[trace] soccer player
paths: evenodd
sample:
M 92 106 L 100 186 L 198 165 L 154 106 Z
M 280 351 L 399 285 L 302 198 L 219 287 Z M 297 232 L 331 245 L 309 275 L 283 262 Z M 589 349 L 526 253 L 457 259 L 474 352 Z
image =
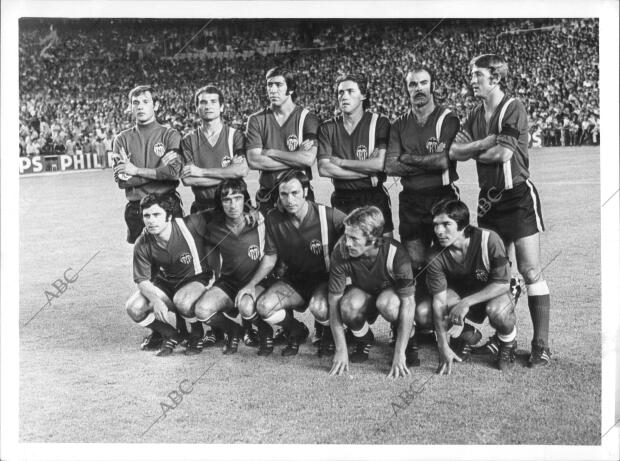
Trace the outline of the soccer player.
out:
M 308 307 L 316 320 L 324 326 L 328 325 L 327 286 L 330 253 L 336 241 L 342 235 L 344 214 L 338 210 L 320 205 L 308 200 L 309 180 L 301 170 L 286 172 L 277 178 L 279 197 L 279 207 L 271 211 L 266 217 L 266 227 L 265 254 L 254 276 L 237 294 L 237 305 L 246 294 L 255 299 L 257 312 L 265 321 L 272 325 L 279 325 L 286 331 L 288 343 L 282 352 L 283 357 L 297 354 L 300 345 L 308 335 L 308 329 L 303 323 L 295 319 L 291 310 L 304 310 Z M 286 274 L 272 285 L 257 300 L 257 284 L 272 271 L 279 257 L 288 267 Z
M 388 175 L 401 177 L 403 189 L 399 196 L 399 229 L 400 239 L 410 255 L 414 275 L 416 282 L 416 299 L 420 300 L 427 295 L 424 277 L 417 276 L 424 266 L 425 256 L 433 239 L 432 208 L 442 200 L 458 198 L 459 192 L 454 183 L 458 178 L 455 161 L 448 159 L 448 150 L 459 129 L 459 120 L 455 113 L 443 106 L 436 104 L 434 98 L 437 83 L 432 71 L 426 66 L 416 65 L 406 74 L 405 85 L 412 109 L 394 121 L 391 127 L 385 162 L 385 170 Z
M 198 320 L 227 333 L 227 341 L 223 350 L 224 355 L 237 353 L 242 326 L 234 320 L 240 311 L 242 317 L 257 324 L 262 341 L 258 353 L 265 356 L 273 351 L 273 328 L 257 316 L 252 296 L 242 296 L 236 308 L 235 302 L 239 289 L 249 281 L 256 270 L 264 253 L 265 222 L 262 214 L 252 214 L 249 206 L 251 202 L 244 179 L 226 179 L 217 186 L 214 197 L 216 209 L 201 213 L 206 221 L 204 233 L 205 242 L 215 248 L 222 261 L 221 273 L 211 288 L 206 291 L 195 304 L 195 315 Z M 257 285 L 255 294 L 260 295 L 264 289 L 264 285 Z
M 183 218 L 173 218 L 172 214 L 176 203 L 171 195 L 163 195 L 147 194 L 140 203 L 145 229 L 134 244 L 133 268 L 134 280 L 139 290 L 131 296 L 126 304 L 127 313 L 136 322 L 158 333 L 165 339 L 157 356 L 169 356 L 181 340 L 177 327 L 176 311 L 191 324 L 186 355 L 200 353 L 203 331 L 202 324 L 193 317 L 194 304 L 203 293 L 212 276 L 212 272 L 205 264 L 205 253 L 202 237 L 205 232 L 205 222 L 202 215 L 196 214 Z
M 413 276 L 409 256 L 405 248 L 396 240 L 382 237 L 384 220 L 381 210 L 373 205 L 354 209 L 344 220 L 345 229 L 344 235 L 337 243 L 332 254 L 328 291 L 329 317 L 336 350 L 330 375 L 339 375 L 348 370 L 348 362 L 357 363 L 366 361 L 375 336 L 369 326 L 380 314 L 389 322 L 398 323 L 398 334 L 390 370 L 389 378 L 409 375 L 408 366 L 419 366 L 417 347 L 410 335 L 413 329 L 415 310 Z M 355 339 L 355 350 L 349 359 L 343 324 L 349 327 Z M 347 287 L 347 278 L 352 284 Z M 324 334 L 322 344 L 326 343 Z
M 317 152 L 317 141 L 318 119 L 313 113 L 296 105 L 297 87 L 294 74 L 289 69 L 274 67 L 266 73 L 267 92 L 270 102 L 270 106 L 251 115 L 248 120 L 246 135 L 247 160 L 250 168 L 260 170 L 259 188 L 255 199 L 263 214 L 274 207 L 278 198 L 278 185 L 276 179 L 282 172 L 289 172 L 293 169 L 302 169 L 311 180 L 311 167 L 315 160 Z M 308 186 L 308 200 L 314 201 L 313 189 Z
M 121 132 L 114 140 L 113 155 L 115 159 L 114 176 L 118 183 L 119 188 L 124 189 L 128 201 L 125 211 L 125 220 L 128 228 L 127 242 L 133 244 L 141 233 L 144 227 L 143 217 L 140 208 L 140 200 L 148 194 L 168 194 L 174 199 L 173 217 L 183 217 L 180 197 L 176 191 L 183 163 L 179 155 L 180 150 L 181 136 L 178 131 L 160 125 L 156 120 L 155 113 L 158 107 L 157 95 L 152 87 L 144 85 L 136 87 L 129 92 L 130 108 L 137 123 L 134 127 Z
M 390 125 L 387 117 L 367 111 L 370 104 L 370 95 L 366 78 L 360 74 L 347 74 L 336 81 L 338 102 L 342 114 L 321 124 L 319 128 L 318 155 L 318 169 L 320 176 L 331 177 L 335 190 L 331 197 L 331 205 L 346 214 L 363 205 L 375 205 L 382 211 L 385 221 L 384 230 L 390 237 L 393 229 L 389 195 L 383 186 L 386 176 L 383 172 Z
M 234 129 L 223 122 L 221 117 L 224 107 L 224 97 L 221 90 L 212 85 L 207 85 L 195 91 L 194 100 L 197 113 L 201 120 L 201 126 L 186 135 L 181 142 L 181 148 L 185 163 L 181 173 L 182 184 L 191 186 L 195 199 L 191 206 L 191 213 L 214 208 L 216 201 L 215 195 L 217 187 L 223 180 L 230 178 L 244 178 L 248 172 L 248 168 L 245 158 L 245 138 L 242 131 Z M 244 339 L 247 345 L 256 346 L 257 342 L 254 331 L 249 323 L 244 321 Z M 216 252 L 208 251 L 208 263 L 218 274 L 220 269 L 220 262 Z M 205 346 L 214 344 L 217 336 L 217 329 L 206 335 Z
M 197 113 L 201 120 L 201 126 L 186 135 L 182 140 L 181 149 L 185 163 L 181 173 L 181 178 L 184 185 L 191 186 L 196 199 L 191 206 L 191 213 L 208 209 L 214 208 L 216 200 L 215 195 L 217 187 L 223 180 L 233 178 L 242 178 L 247 175 L 248 167 L 245 158 L 245 140 L 244 135 L 240 130 L 236 130 L 222 121 L 221 115 L 224 109 L 224 97 L 222 91 L 212 85 L 207 85 L 197 90 L 194 99 Z
M 480 190 L 480 203 L 491 204 L 479 212 L 478 226 L 497 231 L 507 248 L 514 244 L 518 271 L 523 276 L 527 289 L 529 309 L 533 324 L 532 348 L 528 366 L 533 367 L 545 366 L 551 361 L 548 342 L 550 300 L 549 289 L 542 272 L 540 261 L 540 234 L 544 229 L 538 192 L 529 178 L 528 139 L 528 126 L 527 115 L 523 102 L 504 93 L 508 74 L 508 65 L 502 57 L 492 54 L 474 57 L 470 63 L 470 81 L 474 96 L 481 101 L 468 115 L 462 129 L 450 149 L 451 158 L 462 161 L 475 158 Z M 494 335 L 482 350 L 496 355 L 498 348 L 498 338 Z
M 460 361 L 467 360 L 471 345 L 478 342 L 482 336 L 470 325 L 463 322 L 466 318 L 475 323 L 482 323 L 487 315 L 492 327 L 496 328 L 498 343 L 497 367 L 503 371 L 514 365 L 516 347 L 516 319 L 513 299 L 510 292 L 510 270 L 506 250 L 500 237 L 493 231 L 471 226 L 469 222 L 470 217 L 468 207 L 460 200 L 447 200 L 438 204 L 432 211 L 434 228 L 438 243 L 430 254 L 425 278 L 432 298 L 418 304 L 416 313 L 420 322 L 427 325 L 434 323 L 440 358 L 440 362 L 437 372 L 450 374 L 453 360 Z M 454 351 L 447 342 L 447 329 L 453 325 L 463 326 L 459 351 Z

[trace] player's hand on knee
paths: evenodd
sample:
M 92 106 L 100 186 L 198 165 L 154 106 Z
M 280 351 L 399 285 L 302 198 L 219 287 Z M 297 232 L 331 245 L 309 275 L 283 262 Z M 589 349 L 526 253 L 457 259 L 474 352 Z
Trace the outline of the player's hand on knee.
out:
M 255 302 L 256 298 L 255 297 L 256 293 L 255 286 L 250 285 L 246 285 L 239 290 L 235 299 L 235 307 L 237 307 L 238 308 L 241 302 L 243 297 L 247 295 L 251 297 Z
M 348 363 L 349 365 L 348 357 L 348 353 L 346 350 L 342 352 L 337 352 L 334 356 L 331 369 L 328 376 L 338 376 L 343 374 L 343 373 L 348 371 Z
M 395 357 L 393 361 L 391 369 L 388 375 L 387 374 L 388 378 L 392 378 L 395 379 L 402 376 L 403 378 L 411 374 L 406 364 L 405 357 Z
M 448 315 L 449 322 L 455 325 L 463 325 L 466 316 L 469 311 L 470 306 L 466 301 L 462 300 L 455 304 L 451 309 Z
M 163 301 L 159 301 L 153 304 L 153 312 L 156 319 L 162 322 L 166 323 L 167 321 L 167 317 L 168 309 L 164 302 Z
M 446 346 L 445 348 L 443 347 L 440 348 L 439 353 L 440 362 L 438 367 L 436 371 L 437 374 L 441 375 L 445 374 L 450 376 L 452 369 L 452 364 L 454 360 L 460 362 L 462 361 L 450 348 Z

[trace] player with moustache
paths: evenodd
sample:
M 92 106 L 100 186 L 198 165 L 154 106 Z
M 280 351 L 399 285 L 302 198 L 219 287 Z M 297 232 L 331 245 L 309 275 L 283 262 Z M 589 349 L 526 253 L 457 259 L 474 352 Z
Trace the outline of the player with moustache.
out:
M 521 101 L 507 94 L 508 65 L 504 58 L 493 54 L 485 54 L 473 58 L 470 63 L 470 82 L 474 95 L 481 103 L 470 111 L 460 132 L 450 148 L 450 158 L 460 161 L 475 159 L 480 190 L 479 202 L 489 205 L 479 212 L 478 226 L 493 230 L 499 234 L 509 252 L 514 247 L 518 272 L 523 276 L 527 290 L 529 308 L 534 330 L 528 366 L 532 368 L 545 366 L 550 363 L 549 337 L 550 293 L 540 265 L 540 234 L 544 229 L 538 192 L 530 179 L 528 149 L 528 123 L 526 109 Z M 498 338 L 496 334 L 481 348 L 475 352 L 497 355 L 499 348 Z M 518 294 L 520 290 L 518 283 L 513 288 Z
M 427 294 L 424 276 L 417 276 L 424 267 L 426 253 L 430 247 L 434 237 L 431 210 L 439 201 L 459 198 L 459 191 L 454 183 L 458 178 L 456 170 L 456 162 L 448 158 L 448 151 L 461 125 L 456 114 L 444 106 L 435 103 L 434 94 L 437 84 L 433 72 L 426 66 L 416 65 L 406 75 L 405 84 L 412 108 L 392 123 L 385 164 L 385 170 L 388 175 L 401 177 L 403 189 L 399 196 L 399 232 L 401 241 L 409 253 L 416 282 L 416 300 L 423 298 Z M 393 334 L 396 328 L 392 327 Z
M 257 312 L 268 324 L 281 326 L 287 334 L 288 345 L 281 351 L 283 356 L 297 355 L 300 345 L 308 336 L 308 329 L 303 323 L 295 319 L 292 310 L 304 311 L 307 307 L 318 322 L 328 326 L 327 285 L 331 251 L 338 238 L 342 235 L 344 214 L 336 209 L 317 204 L 307 199 L 309 180 L 301 170 L 286 172 L 278 178 L 279 206 L 267 215 L 266 223 L 265 253 L 254 276 L 238 293 L 236 301 L 238 305 L 246 294 L 255 299 Z M 288 267 L 287 273 L 273 284 L 257 300 L 257 284 L 268 276 L 274 267 L 279 257 Z
M 269 107 L 251 114 L 247 122 L 246 139 L 247 160 L 250 168 L 260 170 L 259 187 L 256 196 L 256 202 L 263 214 L 275 207 L 278 196 L 278 184 L 276 179 L 281 173 L 301 168 L 311 180 L 311 166 L 315 161 L 317 153 L 317 132 L 319 123 L 317 117 L 308 110 L 295 104 L 298 90 L 295 75 L 288 69 L 281 67 L 274 67 L 266 73 L 267 94 L 270 103 Z M 312 189 L 309 185 L 307 198 L 311 201 L 315 200 Z
M 472 344 L 480 340 L 481 334 L 475 334 L 469 322 L 480 324 L 488 317 L 490 325 L 496 329 L 499 344 L 496 364 L 500 371 L 506 371 L 514 365 L 517 346 L 515 304 L 510 291 L 510 270 L 506 250 L 500 237 L 495 232 L 470 225 L 470 215 L 467 206 L 459 200 L 447 200 L 438 204 L 433 210 L 433 222 L 438 245 L 433 247 L 428 257 L 429 261 L 426 273 L 426 280 L 431 297 L 419 302 L 416 308 L 416 320 L 419 324 L 436 328 L 440 362 L 436 373 L 450 375 L 453 361 L 469 360 L 470 349 L 456 351 L 448 343 L 448 330 L 453 326 L 464 326 L 459 337 L 472 338 Z
M 374 205 L 380 209 L 385 219 L 384 232 L 390 236 L 394 228 L 392 220 L 389 196 L 383 185 L 386 178 L 384 171 L 385 154 L 388 140 L 390 125 L 387 117 L 367 111 L 370 104 L 370 92 L 366 78 L 360 74 L 349 74 L 339 78 L 336 83 L 338 102 L 341 114 L 319 126 L 318 163 L 319 175 L 331 178 L 335 189 L 331 197 L 331 205 L 346 214 L 363 205 Z
M 390 361 L 391 367 L 388 377 L 409 376 L 409 366 L 419 366 L 418 350 L 410 336 L 413 331 L 415 311 L 413 275 L 409 256 L 405 248 L 394 239 L 382 236 L 384 220 L 381 210 L 374 206 L 366 206 L 354 210 L 344 220 L 345 229 L 344 235 L 337 243 L 332 253 L 328 292 L 330 326 L 336 348 L 330 375 L 339 375 L 347 371 L 349 362 L 358 363 L 366 361 L 369 356 L 369 351 L 374 341 L 374 335 L 370 327 L 380 314 L 388 321 L 398 325 L 398 334 L 393 356 Z M 354 351 L 349 358 L 343 325 L 348 325 L 354 337 L 355 345 Z M 327 343 L 325 334 L 321 346 Z
M 114 140 L 113 149 L 113 156 L 115 160 L 114 175 L 120 189 L 124 189 L 128 202 L 125 209 L 125 220 L 128 228 L 127 242 L 133 244 L 141 233 L 144 227 L 140 204 L 141 199 L 149 194 L 170 195 L 174 202 L 173 216 L 182 218 L 183 214 L 180 197 L 176 191 L 183 164 L 180 155 L 181 134 L 177 131 L 157 123 L 155 113 L 159 106 L 157 94 L 152 86 L 142 85 L 134 88 L 129 92 L 130 109 L 136 122 L 134 127 L 121 132 Z
M 163 344 L 157 355 L 166 356 L 171 355 L 181 339 L 177 326 L 177 312 L 191 324 L 186 354 L 193 354 L 201 352 L 203 331 L 202 325 L 192 314 L 196 302 L 203 293 L 212 276 L 212 272 L 205 263 L 205 249 L 202 243 L 206 221 L 202 215 L 196 214 L 183 218 L 173 218 L 173 211 L 176 203 L 173 197 L 147 194 L 140 202 L 145 228 L 134 244 L 133 277 L 139 290 L 131 296 L 126 304 L 126 310 L 133 321 L 156 332 L 164 339 Z M 149 350 L 153 347 L 142 347 Z
M 237 352 L 243 327 L 235 320 L 240 312 L 242 318 L 257 325 L 261 339 L 258 355 L 269 355 L 273 349 L 273 329 L 257 315 L 253 296 L 241 296 L 236 303 L 238 291 L 249 282 L 256 271 L 264 254 L 265 236 L 265 221 L 263 215 L 249 207 L 250 199 L 245 180 L 236 178 L 223 180 L 215 189 L 215 209 L 200 213 L 206 223 L 203 236 L 208 246 L 216 249 L 216 255 L 222 259 L 221 273 L 211 288 L 206 291 L 195 304 L 195 313 L 189 311 L 187 315 L 195 315 L 198 320 L 225 332 L 228 337 L 223 349 L 223 354 L 233 354 Z M 259 296 L 264 290 L 264 282 L 256 286 L 256 295 Z
M 194 96 L 196 111 L 201 120 L 201 126 L 184 136 L 180 145 L 185 164 L 181 172 L 181 178 L 184 185 L 191 186 L 195 199 L 191 206 L 191 213 L 215 208 L 217 186 L 227 179 L 245 177 L 249 171 L 245 158 L 245 137 L 242 131 L 234 129 L 222 120 L 222 114 L 225 108 L 223 92 L 218 88 L 210 84 L 197 89 Z M 246 345 L 257 346 L 258 341 L 250 323 L 244 322 L 244 341 Z M 218 275 L 220 268 L 220 262 L 216 252 L 208 251 L 208 264 Z M 205 335 L 205 346 L 214 345 L 217 339 L 216 328 Z

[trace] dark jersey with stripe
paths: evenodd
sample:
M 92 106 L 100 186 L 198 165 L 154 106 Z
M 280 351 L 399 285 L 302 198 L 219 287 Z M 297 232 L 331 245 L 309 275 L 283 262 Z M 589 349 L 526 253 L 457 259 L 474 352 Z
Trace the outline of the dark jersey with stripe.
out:
M 171 218 L 171 233 L 168 242 L 163 246 L 157 242 L 156 238 L 144 229 L 142 234 L 138 238 L 134 246 L 133 267 L 133 278 L 136 283 L 153 279 L 155 275 L 171 284 L 178 284 L 196 275 L 209 271 L 206 261 L 203 239 L 206 227 L 206 220 L 202 214 L 193 214 L 183 218 Z
M 404 153 L 426 155 L 435 153 L 440 142 L 445 144 L 445 153 L 449 150 L 450 146 L 460 127 L 460 123 L 456 114 L 443 106 L 437 105 L 426 121 L 425 125 L 419 125 L 411 109 L 392 123 L 386 156 L 397 157 Z M 451 161 L 448 170 L 431 170 L 415 167 L 412 173 L 402 178 L 401 182 L 405 191 L 421 190 L 440 187 L 449 185 L 458 179 L 456 168 L 456 162 Z M 437 135 L 438 122 L 444 113 L 439 135 Z
M 414 283 L 410 257 L 404 247 L 394 239 L 384 238 L 374 262 L 367 266 L 362 258 L 351 258 L 346 251 L 344 238 L 340 238 L 332 253 L 330 273 L 328 288 L 329 292 L 335 294 L 340 294 L 344 292 L 346 285 L 346 279 L 350 277 L 352 285 L 374 296 L 378 295 L 384 289 L 394 287 L 398 295 L 402 297 L 412 296 L 414 292 Z M 393 254 L 390 259 L 390 247 L 393 247 Z
M 174 129 L 166 127 L 156 122 L 145 125 L 137 125 L 127 130 L 122 131 L 114 140 L 113 150 L 115 154 L 121 155 L 121 148 L 125 151 L 130 162 L 139 168 L 155 169 L 157 178 L 153 179 L 135 176 L 125 181 L 119 179 L 119 187 L 125 190 L 126 196 L 129 201 L 135 201 L 140 200 L 149 193 L 162 194 L 174 191 L 179 183 L 178 179 L 183 165 L 179 154 L 181 139 L 180 133 Z
M 221 277 L 229 277 L 244 285 L 250 280 L 257 268 L 264 253 L 265 229 L 265 219 L 260 215 L 259 223 L 254 227 L 247 226 L 237 235 L 226 226 L 224 213 L 218 212 L 205 212 L 208 221 L 206 225 L 205 241 L 218 251 L 222 260 Z
M 471 231 L 469 245 L 463 262 L 457 262 L 452 256 L 449 249 L 434 246 L 429 253 L 429 261 L 427 269 L 426 280 L 429 291 L 434 295 L 451 288 L 463 297 L 481 290 L 490 283 L 510 283 L 510 269 L 506 250 L 502 241 L 498 234 L 490 230 L 484 230 L 470 225 Z M 486 264 L 482 249 L 483 232 L 487 233 L 488 258 Z
M 301 275 L 326 274 L 326 267 L 321 235 L 321 226 L 318 209 L 319 205 L 313 202 L 308 201 L 308 211 L 299 228 L 295 227 L 291 219 L 290 215 L 277 209 L 273 209 L 268 213 L 266 221 L 266 233 L 265 254 L 270 255 L 276 254 L 288 267 L 288 273 L 295 277 Z M 325 206 L 328 236 L 328 247 L 330 255 L 337 240 L 342 234 L 344 230 L 343 222 L 345 215 L 336 209 Z
M 387 147 L 390 125 L 387 117 L 376 114 L 375 135 L 371 143 L 370 136 L 370 129 L 373 118 L 373 113 L 366 111 L 351 134 L 345 129 L 342 115 L 336 117 L 321 124 L 319 128 L 318 143 L 318 152 L 317 159 L 324 159 L 332 156 L 351 160 L 367 160 L 372 154 L 371 147 L 383 149 Z M 335 189 L 355 190 L 366 189 L 378 186 L 385 182 L 386 177 L 385 173 L 378 173 L 374 182 L 370 177 L 362 179 L 351 180 L 333 179 Z
M 232 153 L 229 141 L 232 128 L 224 123 L 221 131 L 215 145 L 211 145 L 204 133 L 202 127 L 196 129 L 186 135 L 183 139 L 181 145 L 181 149 L 184 160 L 186 164 L 193 164 L 198 167 L 206 169 L 215 168 L 223 168 L 229 165 L 232 161 L 234 156 L 245 156 L 245 138 L 242 130 L 234 130 L 232 141 Z M 204 201 L 214 200 L 217 186 L 208 187 L 196 186 L 192 186 L 192 190 L 197 200 Z
M 316 139 L 318 127 L 318 118 L 314 114 L 296 105 L 292 112 L 281 127 L 277 121 L 271 108 L 266 108 L 251 115 L 248 120 L 246 134 L 246 150 L 257 148 L 266 149 L 275 149 L 286 152 L 295 152 L 303 141 Z M 275 188 L 277 176 L 290 168 L 277 171 L 261 171 L 259 180 L 260 188 L 271 190 Z M 312 179 L 311 168 L 305 168 L 306 175 Z M 300 121 L 305 113 L 303 124 L 300 128 Z
M 497 134 L 497 143 L 509 149 L 513 152 L 511 159 L 503 163 L 495 163 L 491 164 L 476 162 L 479 186 L 482 191 L 494 190 L 499 191 L 511 189 L 515 186 L 522 183 L 529 178 L 528 135 L 528 126 L 527 113 L 523 104 L 519 99 L 512 99 L 506 94 L 491 116 L 488 127 L 485 118 L 485 112 L 483 104 L 478 105 L 469 113 L 463 126 L 464 130 L 475 140 L 483 139 L 490 134 Z M 501 122 L 501 134 L 499 127 L 500 114 L 505 106 L 505 110 Z

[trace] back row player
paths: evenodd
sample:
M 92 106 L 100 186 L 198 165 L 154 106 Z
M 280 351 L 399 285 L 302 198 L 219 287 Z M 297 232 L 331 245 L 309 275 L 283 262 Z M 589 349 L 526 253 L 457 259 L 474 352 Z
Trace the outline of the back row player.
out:
M 393 123 L 388 150 L 387 174 L 398 174 L 407 177 L 400 199 L 401 235 L 409 251 L 415 269 L 421 269 L 421 256 L 427 248 L 430 208 L 444 195 L 448 197 L 457 194 L 452 182 L 457 179 L 453 161 L 476 158 L 482 195 L 492 190 L 500 190 L 498 203 L 490 213 L 481 213 L 481 223 L 495 228 L 507 243 L 516 241 L 517 263 L 529 289 L 529 301 L 535 334 L 530 362 L 532 366 L 548 364 L 549 354 L 547 343 L 549 316 L 549 291 L 540 272 L 539 254 L 536 245 L 542 222 L 537 194 L 528 177 L 526 114 L 520 102 L 506 96 L 500 88 L 507 76 L 507 64 L 496 55 L 483 55 L 471 62 L 473 94 L 484 102 L 468 116 L 464 131 L 453 144 L 455 132 L 455 117 L 442 107 L 435 106 L 432 94 L 435 84 L 432 73 L 428 68 L 418 67 L 407 74 L 406 83 L 413 110 Z M 271 107 L 254 114 L 249 119 L 247 132 L 248 162 L 252 168 L 261 170 L 261 184 L 256 200 L 264 210 L 275 204 L 275 175 L 290 168 L 302 167 L 309 171 L 316 155 L 316 117 L 294 104 L 296 85 L 292 72 L 276 68 L 267 72 L 267 84 Z M 365 155 L 348 137 L 359 136 L 358 124 L 368 115 L 360 114 L 352 94 L 358 91 L 366 100 L 368 91 L 353 75 L 338 82 L 339 102 L 343 115 L 340 127 L 337 118 L 321 126 L 320 172 L 335 179 L 336 192 L 332 198 L 334 205 L 343 200 L 337 184 L 347 172 L 351 181 L 370 177 L 371 185 L 376 187 L 380 174 L 374 175 L 382 147 L 375 135 L 376 149 L 368 153 L 372 138 L 368 136 Z M 343 139 L 349 142 L 349 149 L 334 153 Z M 493 337 L 487 350 L 495 353 L 496 343 Z M 340 140 L 332 135 L 339 127 L 342 135 Z M 345 157 L 352 155 L 351 146 L 356 148 L 353 159 Z

